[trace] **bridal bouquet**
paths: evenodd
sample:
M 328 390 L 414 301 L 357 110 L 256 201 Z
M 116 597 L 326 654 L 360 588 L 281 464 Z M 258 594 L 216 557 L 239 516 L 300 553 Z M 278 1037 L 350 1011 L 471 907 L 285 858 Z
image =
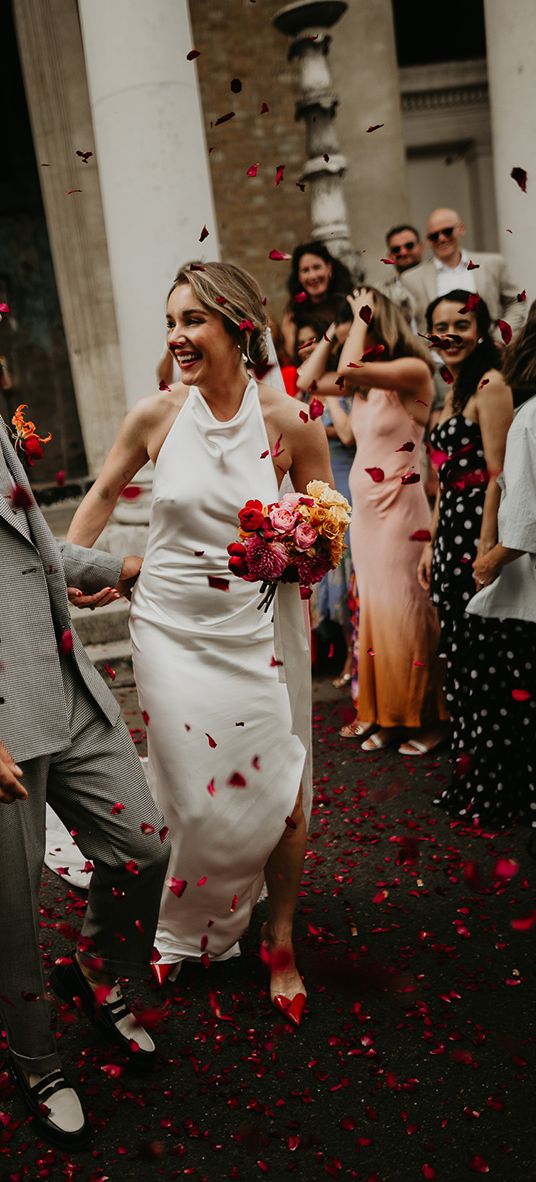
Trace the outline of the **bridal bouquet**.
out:
M 312 481 L 307 484 L 306 494 L 285 494 L 280 501 L 267 505 L 258 500 L 249 500 L 239 512 L 239 539 L 228 546 L 230 571 L 248 581 L 260 581 L 263 598 L 260 605 L 267 609 L 274 597 L 278 582 L 294 582 L 299 584 L 303 599 L 310 597 L 312 585 L 320 581 L 328 571 L 338 565 L 345 550 L 344 536 L 350 520 L 351 508 L 347 500 L 324 481 Z

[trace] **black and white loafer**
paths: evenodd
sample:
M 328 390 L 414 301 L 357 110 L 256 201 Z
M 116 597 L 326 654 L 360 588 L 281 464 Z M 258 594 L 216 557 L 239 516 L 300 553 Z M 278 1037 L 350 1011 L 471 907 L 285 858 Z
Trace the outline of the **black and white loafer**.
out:
M 114 984 L 100 1005 L 96 999 L 94 991 L 81 970 L 73 952 L 71 965 L 56 965 L 51 974 L 50 981 L 51 988 L 62 1000 L 70 1004 L 75 1004 L 77 999 L 90 1022 L 106 1041 L 119 1047 L 128 1055 L 130 1064 L 142 1071 L 151 1070 L 155 1060 L 155 1044 L 147 1032 L 129 1008 L 118 984 Z
M 77 1093 L 66 1080 L 60 1067 L 46 1074 L 31 1073 L 27 1076 L 11 1055 L 10 1060 L 11 1072 L 22 1093 L 26 1106 L 34 1118 L 34 1124 L 37 1134 L 53 1146 L 69 1153 L 86 1147 L 90 1140 L 90 1129 Z

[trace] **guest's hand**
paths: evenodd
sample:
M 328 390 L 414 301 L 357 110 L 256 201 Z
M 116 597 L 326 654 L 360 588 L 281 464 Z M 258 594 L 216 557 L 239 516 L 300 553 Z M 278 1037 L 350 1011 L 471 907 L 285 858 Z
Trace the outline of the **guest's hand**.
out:
M 23 800 L 27 799 L 28 794 L 25 788 L 21 782 L 23 771 L 15 762 L 11 754 L 2 742 L 0 742 L 0 803 L 10 804 L 17 800 Z
M 120 577 L 116 589 L 121 595 L 130 600 L 135 583 L 139 575 L 143 560 L 140 556 L 127 556 L 124 559 Z
M 489 586 L 499 575 L 501 570 L 502 564 L 494 548 L 482 556 L 478 556 L 473 565 L 473 573 L 477 589 L 480 590 L 484 587 Z
M 429 592 L 431 581 L 431 572 L 433 552 L 433 546 L 431 542 L 426 542 L 421 553 L 417 570 L 417 579 L 419 584 L 424 591 Z
M 67 591 L 70 603 L 79 608 L 84 608 L 88 607 L 92 609 L 105 606 L 110 603 L 115 601 L 120 598 L 120 594 L 118 590 L 111 587 L 107 587 L 94 594 L 85 594 L 78 588 L 68 586 Z
M 363 308 L 368 306 L 373 316 L 374 312 L 374 296 L 372 291 L 363 287 L 364 288 L 356 288 L 352 294 L 347 296 L 348 301 L 354 314 L 354 318 L 358 318 L 360 312 Z M 365 328 L 367 324 L 363 321 Z

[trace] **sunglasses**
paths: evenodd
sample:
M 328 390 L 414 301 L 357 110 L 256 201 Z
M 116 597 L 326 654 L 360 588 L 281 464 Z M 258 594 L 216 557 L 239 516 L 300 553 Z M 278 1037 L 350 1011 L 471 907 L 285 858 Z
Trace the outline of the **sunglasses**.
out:
M 455 226 L 449 226 L 437 231 L 428 233 L 427 237 L 430 242 L 435 243 L 439 241 L 440 235 L 447 239 L 450 239 L 454 233 L 457 227 Z
M 399 256 L 403 250 L 408 251 L 412 250 L 418 245 L 417 241 L 408 241 L 399 245 L 390 247 L 390 253 L 395 256 Z

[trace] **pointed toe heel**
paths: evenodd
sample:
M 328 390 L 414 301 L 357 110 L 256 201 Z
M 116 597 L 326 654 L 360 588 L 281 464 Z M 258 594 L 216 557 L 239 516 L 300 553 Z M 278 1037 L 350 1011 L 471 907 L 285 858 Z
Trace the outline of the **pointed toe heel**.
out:
M 173 963 L 152 963 L 150 967 L 151 971 L 159 986 L 161 987 L 166 983 L 172 972 L 177 966 Z
M 296 1026 L 300 1026 L 306 1002 L 306 994 L 299 992 L 291 1000 L 284 995 L 279 994 L 274 996 L 271 1000 L 274 1007 L 283 1014 L 286 1019 Z

